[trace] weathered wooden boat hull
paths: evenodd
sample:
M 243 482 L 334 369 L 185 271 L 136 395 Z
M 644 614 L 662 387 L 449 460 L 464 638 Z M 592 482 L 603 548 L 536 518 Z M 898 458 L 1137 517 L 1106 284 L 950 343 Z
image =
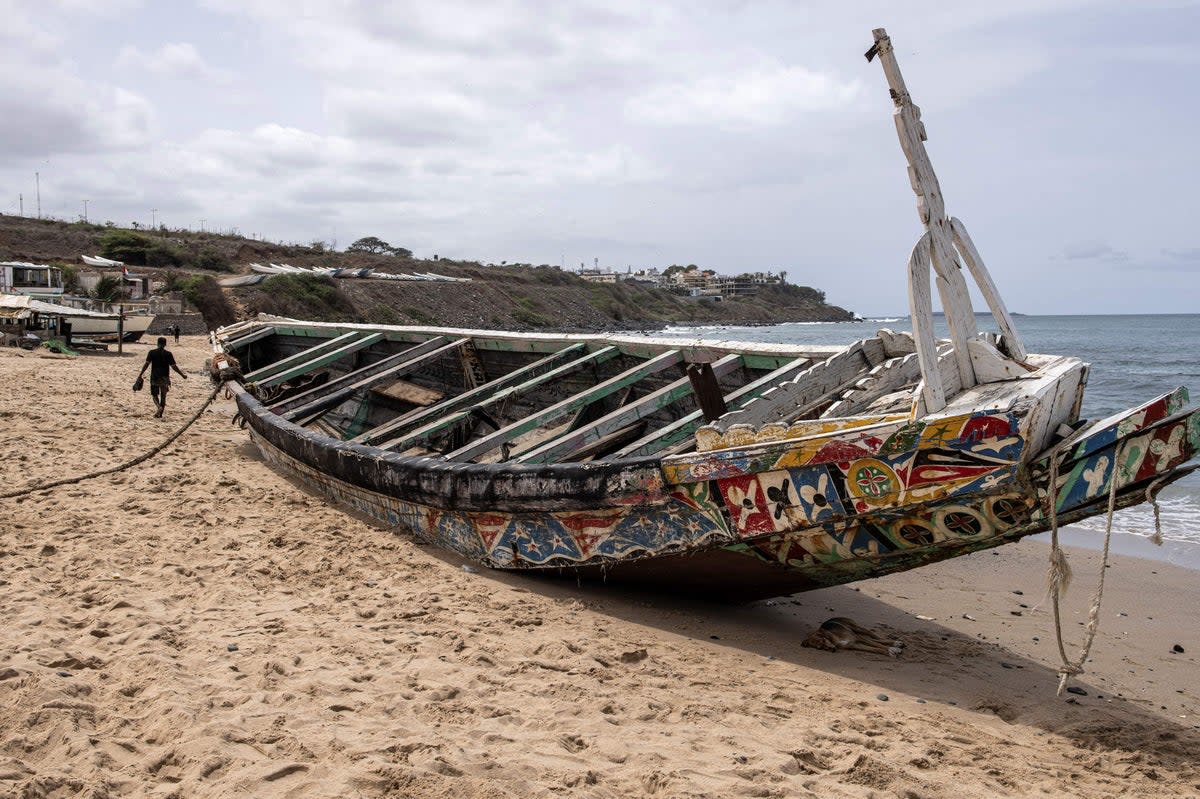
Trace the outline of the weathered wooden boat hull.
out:
M 489 567 L 649 583 L 658 588 L 743 597 L 778 595 L 886 574 L 997 545 L 1067 522 L 1151 499 L 1156 490 L 1185 473 L 1200 447 L 1200 413 L 1182 410 L 1188 396 L 1183 388 L 1090 426 L 1078 419 L 1089 367 L 1076 357 L 1029 354 L 963 222 L 949 216 L 924 145 L 926 130 L 905 86 L 887 33 L 879 28 L 867 57 L 881 60 L 924 231 L 908 260 L 911 335 L 886 331 L 843 348 L 668 341 L 606 336 L 546 336 L 462 330 L 333 325 L 274 318 L 236 325 L 219 335 L 219 344 L 240 359 L 246 386 L 234 387 L 241 415 L 267 460 L 337 500 Z M 966 279 L 969 272 L 1000 331 L 980 332 Z M 933 289 L 941 299 L 949 340 L 934 337 Z
M 687 482 L 696 464 L 675 465 L 653 458 L 594 464 L 520 465 L 453 463 L 403 456 L 341 441 L 298 427 L 266 409 L 244 389 L 235 385 L 238 407 L 266 461 L 338 502 L 488 567 L 595 578 L 735 598 L 764 597 L 834 585 L 907 569 L 1006 543 L 1050 528 L 1047 455 L 1022 465 L 1018 440 L 980 432 L 1007 433 L 990 414 L 972 414 L 929 448 L 903 434 L 880 441 L 874 450 L 842 462 L 806 463 L 786 471 L 789 489 L 772 492 L 781 470 L 709 475 Z M 1187 472 L 1179 467 L 1200 451 L 1200 414 L 1178 411 L 1187 395 L 1179 390 L 1093 428 L 1061 453 L 1057 513 L 1061 524 L 1104 512 L 1116 461 L 1117 507 L 1141 503 L 1152 481 L 1171 482 Z M 898 492 L 917 490 L 921 463 L 933 451 L 944 454 L 956 443 L 964 457 L 992 451 L 991 462 L 960 463 L 957 484 L 943 475 L 936 481 L 939 500 L 919 489 L 910 503 L 893 501 Z M 780 460 L 812 446 L 805 442 L 779 442 Z M 897 480 L 902 473 L 910 482 L 887 489 L 878 478 Z M 875 477 L 873 496 L 854 480 Z M 828 457 L 848 457 L 844 438 L 839 445 Z M 912 446 L 895 451 L 905 439 Z M 937 469 L 953 468 L 943 459 Z

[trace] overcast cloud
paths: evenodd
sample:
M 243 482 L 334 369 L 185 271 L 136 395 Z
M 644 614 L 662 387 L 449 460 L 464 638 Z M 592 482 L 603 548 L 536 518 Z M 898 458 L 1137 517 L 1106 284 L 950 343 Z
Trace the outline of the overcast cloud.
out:
M 87 205 L 91 220 L 149 224 L 152 208 L 168 226 L 233 230 L 275 240 L 345 244 L 370 234 L 426 256 L 624 268 L 694 263 L 723 272 L 786 269 L 791 280 L 825 289 L 830 300 L 867 316 L 904 312 L 904 262 L 920 231 L 881 69 L 863 59 L 874 27 L 887 26 L 929 134 L 928 145 L 952 214 L 964 219 L 1012 310 L 1030 313 L 1193 312 L 1200 308 L 1196 255 L 1197 109 L 1200 63 L 1189 35 L 1200 20 L 1198 3 L 1062 0 L 939 3 L 875 3 L 727 2 L 322 2 L 299 0 L 208 0 L 168 3 L 0 0 L 0 212 L 34 214 L 34 172 L 38 172 L 43 215 L 75 219 Z

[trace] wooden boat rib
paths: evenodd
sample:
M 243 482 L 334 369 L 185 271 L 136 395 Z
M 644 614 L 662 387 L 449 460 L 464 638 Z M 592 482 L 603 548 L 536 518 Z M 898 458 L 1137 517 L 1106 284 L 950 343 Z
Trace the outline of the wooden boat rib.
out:
M 872 53 L 883 61 L 925 231 L 908 262 L 913 333 L 887 331 L 845 347 L 699 341 L 619 335 L 552 335 L 322 323 L 265 317 L 219 330 L 216 348 L 239 359 L 243 382 L 233 386 L 241 416 L 267 461 L 335 499 L 489 567 L 594 576 L 741 598 L 777 595 L 879 575 L 1001 544 L 1048 528 L 1053 514 L 1063 523 L 1104 512 L 1111 492 L 1123 508 L 1187 473 L 1200 445 L 1200 420 L 1182 388 L 1100 422 L 1078 418 L 1089 367 L 1077 358 L 1027 353 L 964 225 L 947 217 L 924 146 L 919 112 L 907 94 L 885 32 L 878 31 Z M 1000 327 L 1000 334 L 977 333 L 963 267 L 977 283 Z M 950 332 L 948 341 L 933 338 L 931 286 L 937 285 Z

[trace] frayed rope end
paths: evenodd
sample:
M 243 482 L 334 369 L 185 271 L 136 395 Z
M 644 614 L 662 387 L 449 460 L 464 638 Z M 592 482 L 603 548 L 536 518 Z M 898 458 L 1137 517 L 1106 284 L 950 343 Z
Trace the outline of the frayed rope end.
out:
M 1072 580 L 1072 571 L 1064 551 L 1056 545 L 1052 549 L 1050 555 L 1050 563 L 1047 573 L 1046 582 L 1048 594 L 1060 596 L 1065 595 Z

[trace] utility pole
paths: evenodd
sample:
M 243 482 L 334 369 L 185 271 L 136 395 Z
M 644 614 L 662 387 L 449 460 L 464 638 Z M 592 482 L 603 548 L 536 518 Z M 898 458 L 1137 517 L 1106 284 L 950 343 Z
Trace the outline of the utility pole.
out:
M 156 209 L 152 209 L 152 224 L 151 226 L 152 230 L 157 229 L 157 213 L 158 209 L 154 208 Z
M 82 200 L 83 206 L 83 219 L 84 223 L 88 223 L 88 206 L 89 200 L 85 199 Z
M 35 171 L 36 196 L 37 212 L 37 218 L 41 219 L 40 191 L 40 176 L 39 172 Z
M 19 214 L 22 218 L 24 216 L 23 207 L 23 194 L 19 193 Z
M 206 219 L 200 219 L 200 228 L 201 232 L 205 232 L 205 227 Z

